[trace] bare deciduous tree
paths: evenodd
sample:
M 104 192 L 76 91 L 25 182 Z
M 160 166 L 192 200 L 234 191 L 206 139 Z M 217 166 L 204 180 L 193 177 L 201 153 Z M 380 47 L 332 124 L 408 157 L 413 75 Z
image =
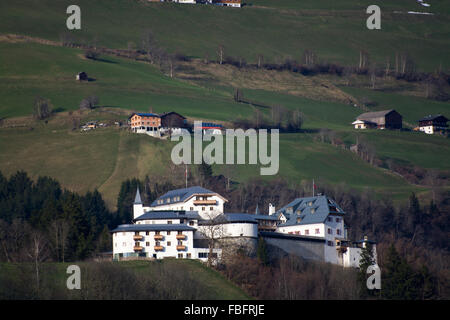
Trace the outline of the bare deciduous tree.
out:
M 359 66 L 358 67 L 360 71 L 367 68 L 369 64 L 369 54 L 364 50 L 360 50 Z
M 34 105 L 34 117 L 39 120 L 42 120 L 47 118 L 51 116 L 52 110 L 52 106 L 50 100 L 49 100 L 39 96 L 35 98 Z
M 49 231 L 52 235 L 53 239 L 51 242 L 53 251 L 58 262 L 59 261 L 65 262 L 65 252 L 67 244 L 68 237 L 70 229 L 70 225 L 68 221 L 62 218 L 53 221 L 50 225 Z
M 303 54 L 302 59 L 303 64 L 304 64 L 307 66 L 313 66 L 316 62 L 317 64 L 317 56 L 313 51 L 306 49 Z
M 218 46 L 217 53 L 216 51 L 219 60 L 219 64 L 223 65 L 224 55 L 224 49 L 225 49 L 223 45 L 222 44 Z
M 48 258 L 47 240 L 42 232 L 35 230 L 31 231 L 30 243 L 26 253 L 33 263 L 34 264 L 37 295 L 39 297 L 40 283 L 40 268 L 41 264 L 44 260 Z
M 216 248 L 218 243 L 220 239 L 224 237 L 225 233 L 223 223 L 225 218 L 223 214 L 218 215 L 210 213 L 205 213 L 208 219 L 203 220 L 199 228 L 199 232 L 206 240 L 208 244 L 208 248 L 209 250 L 207 263 L 209 267 L 213 265 L 217 262 L 217 258 L 214 252 L 214 248 Z
M 83 99 L 80 104 L 80 110 L 90 109 L 94 109 L 99 103 L 99 99 L 98 97 L 94 95 L 95 96 L 90 96 L 86 98 Z
M 258 68 L 261 68 L 264 62 L 264 56 L 262 54 L 258 54 L 257 58 L 258 60 L 258 64 L 257 62 Z

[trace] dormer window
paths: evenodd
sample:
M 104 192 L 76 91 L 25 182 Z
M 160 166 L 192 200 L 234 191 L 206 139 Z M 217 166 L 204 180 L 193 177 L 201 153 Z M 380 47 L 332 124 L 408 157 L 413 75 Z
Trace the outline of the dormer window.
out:
M 307 204 L 310 206 L 312 206 L 313 202 L 311 201 Z
M 297 215 L 300 215 L 302 213 L 300 209 L 299 208 L 296 212 Z
M 311 213 L 315 213 L 316 209 L 317 208 L 311 208 Z

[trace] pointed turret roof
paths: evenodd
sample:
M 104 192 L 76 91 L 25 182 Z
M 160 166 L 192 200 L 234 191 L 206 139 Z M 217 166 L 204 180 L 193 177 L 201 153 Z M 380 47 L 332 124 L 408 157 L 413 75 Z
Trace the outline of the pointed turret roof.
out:
M 141 198 L 139 190 L 139 185 L 137 188 L 135 199 L 134 204 L 142 204 Z

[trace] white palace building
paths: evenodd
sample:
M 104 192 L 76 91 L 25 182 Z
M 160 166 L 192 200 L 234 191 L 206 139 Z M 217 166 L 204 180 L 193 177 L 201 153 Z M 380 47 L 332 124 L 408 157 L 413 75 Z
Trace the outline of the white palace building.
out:
M 278 210 L 270 204 L 268 214 L 224 213 L 224 205 L 227 200 L 217 193 L 198 186 L 170 191 L 156 199 L 150 206 L 143 206 L 138 188 L 133 207 L 133 220 L 131 224 L 120 225 L 112 231 L 114 260 L 139 259 L 160 259 L 168 257 L 207 260 L 210 253 L 219 260 L 224 252 L 221 244 L 227 244 L 227 248 L 238 246 L 248 248 L 250 253 L 255 251 L 258 237 L 262 237 L 267 243 L 288 253 L 300 256 L 306 259 L 323 261 L 348 267 L 358 267 L 362 248 L 370 242 L 374 251 L 374 256 L 376 261 L 376 248 L 375 243 L 366 239 L 355 242 L 349 241 L 343 219 L 345 213 L 334 201 L 323 195 L 296 199 Z

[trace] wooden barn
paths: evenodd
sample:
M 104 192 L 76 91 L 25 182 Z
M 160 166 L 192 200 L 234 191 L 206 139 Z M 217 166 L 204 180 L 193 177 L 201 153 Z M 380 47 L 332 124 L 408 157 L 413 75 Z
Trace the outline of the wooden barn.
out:
M 386 110 L 374 112 L 370 112 L 364 113 L 358 116 L 354 122 L 352 123 L 356 129 L 376 128 L 379 129 L 402 129 L 402 117 L 396 110 L 390 109 L 392 110 Z
M 160 115 L 161 121 L 161 127 L 170 129 L 171 128 L 185 128 L 186 126 L 186 118 L 183 116 L 175 112 L 168 112 Z

